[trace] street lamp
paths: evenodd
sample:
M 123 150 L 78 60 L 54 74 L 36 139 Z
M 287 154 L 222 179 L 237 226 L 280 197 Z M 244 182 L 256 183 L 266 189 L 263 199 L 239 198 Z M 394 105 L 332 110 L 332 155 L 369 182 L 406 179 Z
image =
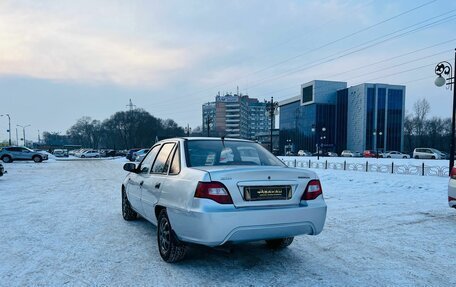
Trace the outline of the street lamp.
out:
M 17 125 L 18 127 L 22 127 L 23 131 L 23 137 L 24 145 L 26 148 L 26 141 L 25 132 L 25 128 L 31 126 L 30 124 L 28 125 L 23 126 L 21 125 Z
M 8 125 L 9 141 L 9 146 L 11 146 L 11 123 L 10 116 L 9 114 L 5 114 L 8 118 L 8 123 L 9 121 Z M 5 115 L 0 115 L 1 116 L 3 117 Z
M 378 147 L 377 143 L 377 139 L 376 134 L 377 136 L 377 132 L 375 129 L 373 133 L 374 137 L 374 141 L 376 144 L 375 143 L 376 151 L 376 156 L 377 160 L 379 158 Z M 381 137 L 383 133 L 380 131 L 379 130 L 378 134 L 380 138 L 380 143 L 381 141 Z
M 326 139 L 326 134 L 325 136 L 326 128 L 324 127 L 321 128 L 320 136 L 317 135 L 317 138 L 319 138 L 319 140 L 317 144 L 316 143 L 317 151 L 317 160 L 319 160 L 319 158 L 321 150 L 322 141 Z M 316 132 L 316 130 L 315 125 L 312 125 L 312 132 Z
M 272 96 L 270 102 L 266 102 L 266 109 L 267 113 L 266 113 L 270 118 L 270 151 L 272 154 L 273 150 L 273 135 L 274 121 L 274 117 L 276 114 L 278 106 L 278 104 L 276 101 L 275 103 Z
M 186 125 L 188 126 L 184 128 L 184 129 L 186 133 L 188 138 L 190 136 L 191 128 L 190 129 L 189 124 Z
M 435 70 L 435 74 L 438 76 L 435 81 L 435 86 L 441 87 L 447 85 L 450 90 L 453 90 L 453 99 L 452 122 L 450 147 L 450 149 L 449 175 L 451 171 L 454 165 L 455 153 L 455 134 L 456 100 L 456 88 L 453 86 L 455 85 L 456 71 L 453 75 L 453 68 L 451 64 L 445 61 L 442 61 L 436 65 Z M 455 51 L 455 57 L 454 68 L 456 68 L 456 48 Z
M 286 148 L 285 155 L 291 154 L 292 150 L 291 151 L 292 143 L 291 145 L 292 140 L 291 139 L 287 139 L 286 142 Z

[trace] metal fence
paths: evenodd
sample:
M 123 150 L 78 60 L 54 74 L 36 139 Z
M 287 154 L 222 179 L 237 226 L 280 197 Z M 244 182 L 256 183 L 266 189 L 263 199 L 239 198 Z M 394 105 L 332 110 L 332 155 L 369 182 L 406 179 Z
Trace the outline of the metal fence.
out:
M 294 159 L 280 158 L 284 163 L 290 167 L 304 168 L 325 169 L 344 170 L 349 171 L 372 172 L 409 175 L 432 176 L 448 177 L 450 168 L 442 166 L 427 166 L 424 162 L 420 165 L 402 164 L 398 164 L 393 162 L 390 164 L 369 163 L 367 160 L 365 163 L 343 162 L 329 162 L 328 160 L 322 161 L 316 161 L 301 159 Z

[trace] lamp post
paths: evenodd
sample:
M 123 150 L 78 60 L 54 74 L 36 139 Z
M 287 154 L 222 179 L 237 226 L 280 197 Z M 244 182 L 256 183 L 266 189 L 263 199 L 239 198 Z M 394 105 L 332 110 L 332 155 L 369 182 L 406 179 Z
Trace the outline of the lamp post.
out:
M 9 146 L 11 146 L 11 123 L 10 116 L 9 114 L 5 114 L 8 118 L 8 125 L 9 141 Z M 1 116 L 3 117 L 5 115 L 0 115 Z
M 377 130 L 374 130 L 373 134 L 374 136 L 374 141 L 376 144 L 375 143 L 376 151 L 376 157 L 378 160 L 379 156 L 378 150 L 377 139 Z M 383 133 L 380 131 L 379 130 L 378 135 L 380 138 L 380 143 L 381 141 L 381 137 Z
M 286 148 L 285 155 L 287 155 L 291 154 L 291 150 L 292 144 L 291 145 L 292 140 L 291 139 L 287 139 L 286 142 Z
M 278 107 L 278 103 L 276 101 L 275 103 L 272 96 L 270 102 L 266 102 L 266 109 L 267 113 L 266 113 L 270 118 L 270 151 L 272 154 L 273 150 L 273 135 L 274 121 L 274 117 L 276 113 Z
M 317 155 L 317 160 L 319 160 L 319 156 L 320 156 L 322 142 L 326 139 L 326 133 L 325 135 L 326 129 L 326 127 L 322 127 L 321 130 L 319 137 L 317 134 L 317 137 L 319 140 L 317 144 L 316 143 Z M 315 127 L 315 125 L 312 125 L 312 129 L 311 129 L 314 134 L 317 130 Z
M 24 145 L 26 148 L 26 141 L 25 132 L 25 128 L 31 126 L 30 124 L 28 125 L 23 126 L 21 125 L 17 125 L 18 127 L 22 127 L 23 131 L 23 137 Z
M 186 129 L 184 129 L 187 135 L 188 138 L 190 136 L 191 128 L 189 126 L 189 124 L 186 125 L 188 126 L 184 128 Z
M 454 67 L 449 63 L 445 61 L 439 62 L 435 68 L 435 74 L 438 76 L 435 81 L 435 86 L 441 87 L 446 84 L 450 90 L 453 90 L 453 98 L 452 121 L 451 136 L 450 147 L 450 155 L 449 170 L 449 174 L 451 174 L 451 171 L 454 165 L 455 153 L 455 128 L 456 106 L 456 88 L 453 86 L 455 85 L 456 71 L 453 75 L 454 70 L 452 69 L 456 67 L 456 48 L 455 51 L 455 58 Z

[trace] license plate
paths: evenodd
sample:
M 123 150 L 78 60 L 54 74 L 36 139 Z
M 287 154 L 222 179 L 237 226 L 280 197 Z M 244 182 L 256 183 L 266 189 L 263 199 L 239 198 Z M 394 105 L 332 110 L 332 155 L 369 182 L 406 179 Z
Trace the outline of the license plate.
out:
M 273 200 L 287 200 L 292 198 L 291 186 L 256 186 L 254 187 L 244 187 L 244 199 L 247 201 Z

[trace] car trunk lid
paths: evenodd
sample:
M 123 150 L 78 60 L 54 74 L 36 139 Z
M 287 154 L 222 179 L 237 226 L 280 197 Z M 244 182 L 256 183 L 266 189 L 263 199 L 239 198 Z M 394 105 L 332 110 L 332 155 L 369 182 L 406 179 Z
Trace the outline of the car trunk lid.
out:
M 303 194 L 308 182 L 316 177 L 314 172 L 302 169 L 298 169 L 283 167 L 269 167 L 271 166 L 261 167 L 230 166 L 228 167 L 212 166 L 198 168 L 209 173 L 211 180 L 219 182 L 226 186 L 236 207 L 277 206 L 292 205 L 299 205 Z

